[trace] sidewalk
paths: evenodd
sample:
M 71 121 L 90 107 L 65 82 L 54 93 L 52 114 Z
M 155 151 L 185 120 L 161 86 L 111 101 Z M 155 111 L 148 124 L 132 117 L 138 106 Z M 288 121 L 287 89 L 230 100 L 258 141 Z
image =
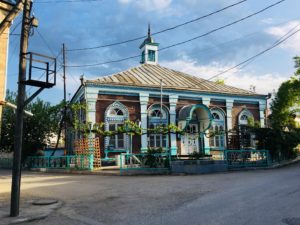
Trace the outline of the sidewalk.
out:
M 0 225 L 17 224 L 36 220 L 43 219 L 62 206 L 62 202 L 57 200 L 49 199 L 41 199 L 37 200 L 28 200 L 21 203 L 19 216 L 15 217 L 10 217 L 9 214 L 10 208 L 10 204 L 7 202 L 1 202 L 0 200 Z

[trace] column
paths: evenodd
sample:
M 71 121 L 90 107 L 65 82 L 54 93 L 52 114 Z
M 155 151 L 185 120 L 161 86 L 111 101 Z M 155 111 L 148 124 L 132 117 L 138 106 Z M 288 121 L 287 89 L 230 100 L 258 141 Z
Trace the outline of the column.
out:
M 139 96 L 140 100 L 140 108 L 141 120 L 141 124 L 142 132 L 146 132 L 147 130 L 147 116 L 148 112 L 147 109 L 149 98 L 149 94 L 142 93 L 141 92 Z M 148 150 L 147 135 L 148 134 L 143 134 L 141 137 L 141 151 L 142 153 L 147 151 Z
M 98 95 L 98 93 L 92 93 L 87 91 L 86 96 L 86 102 L 87 106 L 86 115 L 86 122 L 92 124 L 92 127 L 96 122 L 96 106 Z M 96 135 L 92 134 L 91 133 L 91 137 L 93 137 Z
M 266 126 L 265 119 L 265 113 L 264 113 L 266 109 L 266 102 L 264 101 L 259 101 L 259 110 L 260 124 L 261 128 L 264 128 Z
M 234 100 L 230 99 L 226 99 L 226 117 L 227 131 L 229 131 L 233 129 L 232 122 L 232 111 Z M 227 133 L 226 138 L 227 140 L 225 142 L 225 148 L 228 149 L 229 137 L 230 133 Z M 225 158 L 225 155 L 224 156 Z
M 170 124 L 172 124 L 176 125 L 176 107 L 178 99 L 178 95 L 169 95 L 170 113 Z M 170 140 L 171 148 L 170 146 L 171 155 L 176 155 L 177 153 L 177 143 L 176 134 L 173 134 L 173 132 L 170 136 Z
M 234 100 L 230 99 L 227 99 L 226 102 L 226 117 L 227 127 L 227 131 L 232 130 L 232 112 L 233 104 Z
M 205 136 L 207 135 L 203 135 L 204 141 L 204 150 L 205 154 L 209 155 L 210 154 L 209 139 L 209 138 Z M 210 103 L 210 98 L 204 97 L 202 99 L 202 104 L 208 107 L 209 109 Z M 204 133 L 208 134 L 209 131 L 208 130 Z

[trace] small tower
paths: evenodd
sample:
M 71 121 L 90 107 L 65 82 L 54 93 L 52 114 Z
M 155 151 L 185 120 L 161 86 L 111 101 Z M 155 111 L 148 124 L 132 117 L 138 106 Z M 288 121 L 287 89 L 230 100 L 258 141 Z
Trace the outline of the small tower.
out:
M 148 35 L 147 37 L 140 46 L 139 48 L 141 49 L 141 59 L 140 63 L 143 64 L 149 64 L 156 65 L 158 62 L 158 48 L 159 44 L 154 42 L 154 40 L 151 36 L 150 27 L 150 23 L 148 26 Z

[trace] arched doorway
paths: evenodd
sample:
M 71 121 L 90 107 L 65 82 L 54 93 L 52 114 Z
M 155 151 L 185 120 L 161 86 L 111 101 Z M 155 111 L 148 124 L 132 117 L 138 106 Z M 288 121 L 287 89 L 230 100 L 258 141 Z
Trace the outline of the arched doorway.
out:
M 208 107 L 202 104 L 198 104 L 196 105 L 192 105 L 186 106 L 181 109 L 179 113 L 178 124 L 179 128 L 184 130 L 187 132 L 181 136 L 181 155 L 187 155 L 193 152 L 200 152 L 204 153 L 204 132 L 210 128 L 212 119 L 212 116 Z

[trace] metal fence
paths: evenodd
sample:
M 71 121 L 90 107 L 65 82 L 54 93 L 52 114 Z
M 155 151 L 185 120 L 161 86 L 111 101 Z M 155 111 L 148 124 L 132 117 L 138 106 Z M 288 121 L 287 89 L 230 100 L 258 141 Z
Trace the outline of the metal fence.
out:
M 11 169 L 13 166 L 13 159 L 11 158 L 0 158 L 0 169 Z
M 228 167 L 229 169 L 233 168 L 254 167 L 265 167 L 269 165 L 270 163 L 270 155 L 268 150 L 225 150 L 224 153 L 225 160 L 227 160 Z
M 56 156 L 40 156 L 42 157 L 36 156 L 28 157 L 26 161 L 28 168 L 37 168 L 58 169 L 70 169 L 89 170 L 93 170 L 93 164 L 94 158 L 93 154 L 89 154 L 91 155 L 78 155 Z
M 121 154 L 120 157 L 120 163 L 119 161 L 121 171 L 124 170 L 124 171 L 129 170 L 169 170 L 170 168 L 170 154 L 168 153 L 162 153 L 150 154 L 146 153 L 142 154 L 131 154 L 127 153 L 125 154 Z

